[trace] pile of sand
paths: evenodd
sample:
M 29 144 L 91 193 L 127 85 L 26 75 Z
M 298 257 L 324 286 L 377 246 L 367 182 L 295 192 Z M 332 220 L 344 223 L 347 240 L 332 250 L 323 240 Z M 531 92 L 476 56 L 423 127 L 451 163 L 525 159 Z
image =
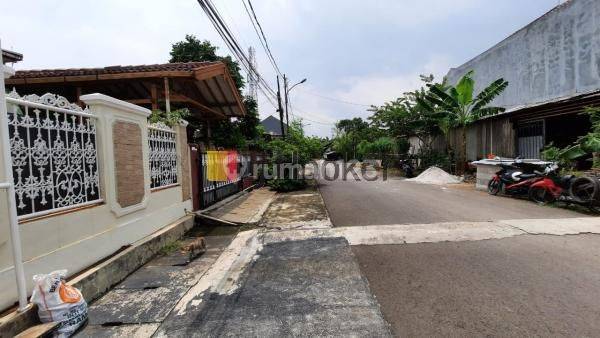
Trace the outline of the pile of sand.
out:
M 414 178 L 406 180 L 413 182 L 427 184 L 441 185 L 450 184 L 457 184 L 463 182 L 459 177 L 452 175 L 437 167 L 433 166 L 423 172 L 418 176 Z

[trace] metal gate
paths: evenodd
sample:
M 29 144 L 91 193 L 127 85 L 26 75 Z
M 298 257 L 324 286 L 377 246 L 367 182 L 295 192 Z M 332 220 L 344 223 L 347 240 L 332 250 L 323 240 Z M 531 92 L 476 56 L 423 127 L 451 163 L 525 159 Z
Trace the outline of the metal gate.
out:
M 523 158 L 532 159 L 537 159 L 541 158 L 541 152 L 545 145 L 544 134 L 544 121 L 537 121 L 524 123 L 517 126 L 517 155 Z
M 208 156 L 206 152 L 197 152 L 197 169 L 199 188 L 198 190 L 200 206 L 203 209 L 236 193 L 244 189 L 244 180 L 248 179 L 252 179 L 253 173 L 253 156 L 250 154 L 244 154 L 238 153 L 237 158 L 237 177 L 235 180 L 217 181 L 212 181 L 208 180 Z

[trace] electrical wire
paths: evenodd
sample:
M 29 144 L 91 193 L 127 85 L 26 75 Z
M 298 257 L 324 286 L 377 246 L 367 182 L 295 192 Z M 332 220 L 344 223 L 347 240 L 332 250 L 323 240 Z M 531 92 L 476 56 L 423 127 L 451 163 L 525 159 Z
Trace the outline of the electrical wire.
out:
M 252 67 L 248 58 L 240 47 L 237 41 L 211 0 L 197 0 L 197 1 L 217 31 L 217 32 L 223 39 L 225 43 L 239 63 L 246 71 L 254 73 L 259 80 L 258 87 L 268 101 L 273 107 L 278 108 L 272 100 L 276 99 L 276 95 L 274 91 L 259 73 Z
M 359 106 L 370 107 L 373 105 L 370 105 L 359 103 L 347 101 L 319 94 L 313 92 L 298 88 L 298 90 L 309 95 L 311 95 L 324 99 L 328 100 L 345 104 Z
M 241 1 L 254 30 L 258 37 L 259 41 L 263 48 L 267 56 L 267 58 L 273 67 L 276 72 L 282 77 L 284 77 L 280 70 L 273 56 L 270 52 L 270 49 L 266 40 L 266 37 L 263 42 L 264 34 L 261 35 L 262 29 L 257 21 L 255 22 L 256 15 L 253 10 L 254 16 L 251 14 L 249 9 L 244 0 Z M 250 5 L 251 9 L 253 7 Z

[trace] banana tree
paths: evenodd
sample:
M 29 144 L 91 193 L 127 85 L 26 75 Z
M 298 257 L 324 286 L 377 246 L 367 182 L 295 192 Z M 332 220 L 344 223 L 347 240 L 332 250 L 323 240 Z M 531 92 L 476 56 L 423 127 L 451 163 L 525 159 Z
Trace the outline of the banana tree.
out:
M 488 106 L 492 101 L 506 89 L 508 82 L 501 78 L 493 82 L 475 96 L 474 93 L 475 82 L 473 78 L 474 71 L 470 71 L 462 77 L 455 86 L 450 86 L 445 90 L 436 86 L 431 86 L 428 94 L 424 100 L 420 98 L 419 103 L 431 111 L 437 111 L 445 114 L 447 121 L 451 127 L 460 128 L 462 144 L 457 165 L 457 169 L 460 174 L 464 173 L 466 161 L 466 129 L 468 125 L 483 117 L 496 114 L 504 111 L 504 108 L 498 107 Z

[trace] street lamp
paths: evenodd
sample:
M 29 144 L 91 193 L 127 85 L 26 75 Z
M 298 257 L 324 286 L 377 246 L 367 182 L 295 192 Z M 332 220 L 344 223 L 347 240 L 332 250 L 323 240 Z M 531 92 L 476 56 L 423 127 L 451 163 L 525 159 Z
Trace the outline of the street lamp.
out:
M 284 74 L 284 78 L 285 98 L 285 103 L 286 123 L 288 130 L 289 128 L 289 118 L 288 113 L 289 107 L 289 103 L 288 95 L 291 90 L 297 86 L 306 82 L 307 80 L 306 78 L 288 88 L 287 82 L 287 78 Z
M 305 77 L 304 79 L 290 87 L 287 91 L 288 94 L 292 89 L 298 85 L 305 83 L 307 80 Z

